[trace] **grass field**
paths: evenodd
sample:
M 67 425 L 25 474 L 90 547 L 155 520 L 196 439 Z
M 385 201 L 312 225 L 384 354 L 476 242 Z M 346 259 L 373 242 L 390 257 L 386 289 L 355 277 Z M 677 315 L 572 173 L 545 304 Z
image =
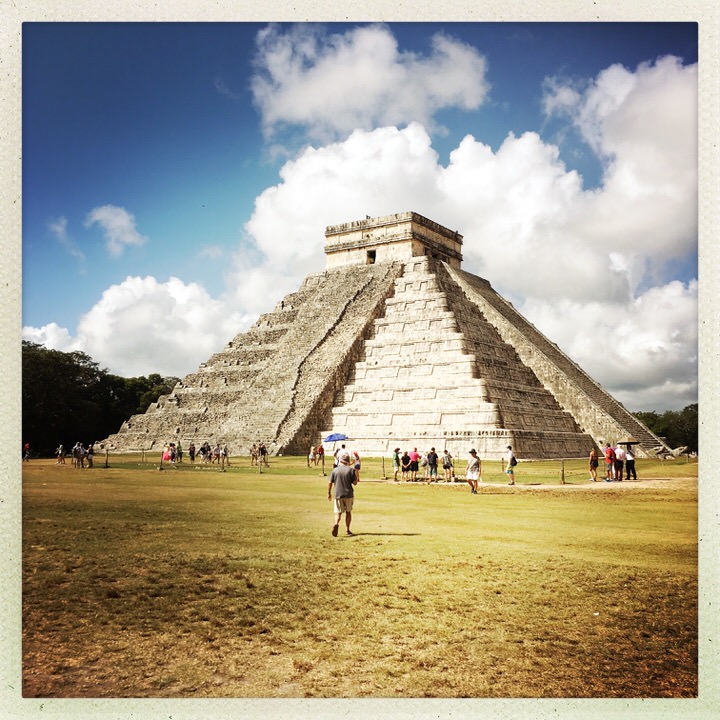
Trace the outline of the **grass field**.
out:
M 35 459 L 23 467 L 23 693 L 24 697 L 467 697 L 479 698 L 644 697 L 685 698 L 697 695 L 697 463 L 638 461 L 639 483 L 588 483 L 584 461 L 566 462 L 563 486 L 558 463 L 520 463 L 516 488 L 507 487 L 499 464 L 484 463 L 484 484 L 476 496 L 461 481 L 450 486 L 384 482 L 380 460 L 365 460 L 356 498 L 352 537 L 332 537 L 326 478 L 300 458 L 276 458 L 262 474 L 238 457 L 227 472 L 209 466 L 163 466 L 131 456 L 114 456 L 105 469 L 102 456 L 89 471 Z

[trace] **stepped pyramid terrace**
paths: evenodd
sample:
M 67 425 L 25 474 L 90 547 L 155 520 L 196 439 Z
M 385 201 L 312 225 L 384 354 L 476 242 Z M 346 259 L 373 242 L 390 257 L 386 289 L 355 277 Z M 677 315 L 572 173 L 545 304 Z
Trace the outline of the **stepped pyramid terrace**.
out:
M 474 446 L 481 457 L 500 458 L 510 444 L 521 459 L 586 457 L 592 447 L 633 439 L 638 457 L 650 455 L 663 443 L 509 304 L 483 279 L 462 270 L 462 236 L 416 213 L 408 212 L 330 226 L 325 231 L 326 270 L 306 276 L 300 287 L 175 386 L 172 392 L 151 405 L 145 414 L 133 416 L 102 444 L 118 452 L 158 449 L 170 442 L 227 443 L 232 454 L 247 454 L 251 445 L 262 439 L 273 454 L 305 454 L 331 431 L 346 433 L 352 447 L 367 456 L 387 455 L 395 447 L 445 450 L 458 457 Z

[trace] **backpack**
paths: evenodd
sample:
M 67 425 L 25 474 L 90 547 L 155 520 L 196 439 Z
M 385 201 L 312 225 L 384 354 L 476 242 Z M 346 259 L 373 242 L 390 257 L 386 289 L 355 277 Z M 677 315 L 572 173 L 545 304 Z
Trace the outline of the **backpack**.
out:
M 513 456 L 515 455 L 511 456 L 510 461 L 509 463 L 511 467 L 513 467 L 517 465 L 517 460 L 515 456 Z

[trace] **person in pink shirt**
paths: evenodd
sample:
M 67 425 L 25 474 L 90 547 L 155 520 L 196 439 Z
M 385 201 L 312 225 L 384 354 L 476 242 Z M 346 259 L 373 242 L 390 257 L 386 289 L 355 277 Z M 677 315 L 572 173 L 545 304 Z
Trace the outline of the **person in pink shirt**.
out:
M 416 483 L 417 479 L 417 473 L 419 469 L 420 454 L 418 453 L 417 448 L 413 448 L 413 449 L 409 454 L 410 459 L 410 463 L 411 481 Z

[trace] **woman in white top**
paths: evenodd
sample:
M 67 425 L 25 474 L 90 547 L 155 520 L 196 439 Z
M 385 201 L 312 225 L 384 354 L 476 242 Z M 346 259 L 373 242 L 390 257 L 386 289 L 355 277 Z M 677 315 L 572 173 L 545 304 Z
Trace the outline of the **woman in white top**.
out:
M 476 449 L 471 449 L 466 471 L 466 479 L 471 488 L 471 494 L 477 494 L 478 483 L 481 471 L 481 461 L 477 456 Z

